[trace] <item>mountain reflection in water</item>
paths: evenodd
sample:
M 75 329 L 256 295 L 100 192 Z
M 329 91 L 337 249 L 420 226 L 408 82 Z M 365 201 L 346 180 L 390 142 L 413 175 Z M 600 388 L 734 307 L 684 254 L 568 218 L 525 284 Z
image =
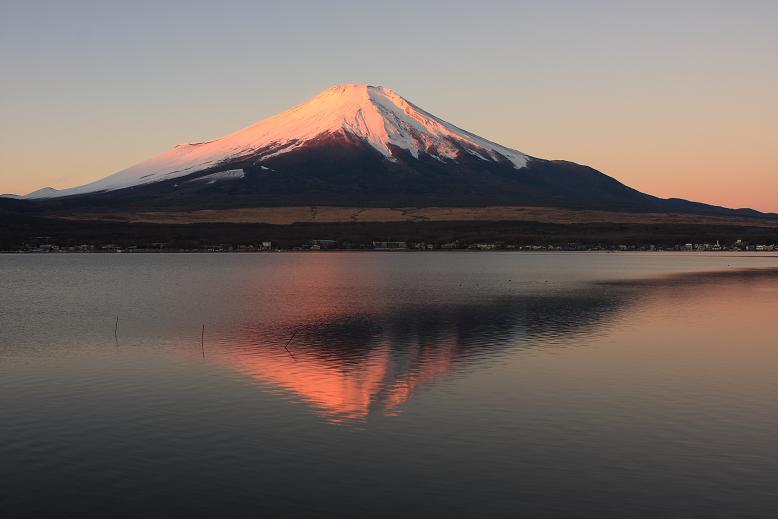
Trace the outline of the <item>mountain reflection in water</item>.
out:
M 417 304 L 388 309 L 384 313 L 340 316 L 324 321 L 302 319 L 267 332 L 261 323 L 241 329 L 237 335 L 221 337 L 219 351 L 209 358 L 276 388 L 293 392 L 333 422 L 365 418 L 371 412 L 393 414 L 420 388 L 452 372 L 499 354 L 507 348 L 530 347 L 536 337 L 543 336 L 548 340 L 568 341 L 576 332 L 601 320 L 619 307 L 619 298 L 590 294 L 568 295 L 563 298 L 534 296 L 500 298 L 476 304 Z M 284 348 L 285 338 L 293 336 L 288 353 Z
M 552 517 L 556 518 L 773 517 L 778 506 L 775 479 L 778 470 L 775 312 L 778 307 L 778 257 L 766 255 L 664 254 L 531 254 L 525 253 L 420 253 L 25 255 L 1 257 L 0 330 L 0 517 L 324 517 Z
M 605 323 L 627 307 L 683 297 L 709 297 L 711 288 L 748 290 L 748 282 L 776 276 L 778 272 L 771 269 L 686 274 L 658 278 L 594 283 L 569 292 L 546 295 L 502 295 L 477 302 L 414 303 L 377 310 L 373 301 L 371 314 L 331 313 L 324 319 L 318 310 L 309 317 L 301 315 L 293 321 L 269 326 L 261 321 L 243 326 L 237 332 L 220 337 L 218 349 L 207 358 L 255 379 L 272 390 L 289 394 L 313 406 L 316 412 L 333 423 L 366 419 L 371 413 L 396 414 L 416 392 L 442 378 L 517 349 L 574 344 L 577 336 Z M 288 353 L 283 344 L 292 337 Z

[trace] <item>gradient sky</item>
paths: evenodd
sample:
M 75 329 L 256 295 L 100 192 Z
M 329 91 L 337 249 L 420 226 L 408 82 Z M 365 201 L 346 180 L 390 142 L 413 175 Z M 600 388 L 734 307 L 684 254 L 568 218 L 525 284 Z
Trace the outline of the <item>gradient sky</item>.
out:
M 487 1 L 274 1 L 24 1 L 0 0 L 0 192 L 25 193 L 44 186 L 69 187 L 99 179 L 178 144 L 216 138 L 293 106 L 334 84 L 352 82 L 386 85 L 436 115 L 487 138 L 538 157 L 567 159 L 594 167 L 638 189 L 664 197 L 680 197 L 723 205 L 778 211 L 778 1 L 762 1 Z

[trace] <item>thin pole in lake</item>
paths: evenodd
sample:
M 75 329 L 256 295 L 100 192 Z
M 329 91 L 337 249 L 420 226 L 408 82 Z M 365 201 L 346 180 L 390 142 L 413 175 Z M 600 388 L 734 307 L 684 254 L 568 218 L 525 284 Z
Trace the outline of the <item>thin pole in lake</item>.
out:
M 295 330 L 292 335 L 284 346 L 284 347 L 294 361 L 296 362 L 296 359 L 292 353 L 289 349 L 288 346 L 292 341 L 298 332 Z
M 119 317 L 117 314 L 115 324 L 115 337 L 118 341 L 118 327 Z
M 204 336 L 205 326 L 204 322 L 202 326 L 201 339 L 201 348 L 203 360 L 205 358 L 204 347 Z

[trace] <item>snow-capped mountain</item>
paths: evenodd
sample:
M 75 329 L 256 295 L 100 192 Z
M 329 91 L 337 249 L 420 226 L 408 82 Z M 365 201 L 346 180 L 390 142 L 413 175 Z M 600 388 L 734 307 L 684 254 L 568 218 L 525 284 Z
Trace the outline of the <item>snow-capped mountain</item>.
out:
M 77 212 L 81 211 L 188 210 L 272 206 L 294 206 L 409 207 L 518 205 L 614 210 L 753 215 L 756 211 L 727 209 L 675 199 L 661 199 L 637 191 L 596 170 L 570 162 L 539 159 L 495 143 L 461 129 L 419 108 L 388 88 L 361 84 L 346 84 L 330 88 L 305 103 L 214 141 L 179 145 L 155 157 L 93 183 L 64 190 L 45 188 L 26 195 L 27 201 L 46 210 Z
M 101 191 L 109 191 L 182 177 L 201 171 L 250 159 L 254 166 L 274 157 L 292 152 L 325 135 L 343 135 L 362 140 L 390 161 L 395 160 L 395 150 L 406 150 L 416 159 L 421 153 L 441 161 L 455 161 L 463 152 L 487 161 L 508 161 L 516 168 L 525 167 L 529 157 L 519 152 L 499 145 L 470 133 L 432 115 L 409 102 L 392 90 L 385 87 L 360 84 L 346 84 L 330 88 L 302 104 L 229 135 L 212 141 L 179 145 L 150 159 L 95 182 L 78 187 L 58 191 L 51 188 L 45 188 L 26 195 L 28 199 L 66 196 Z

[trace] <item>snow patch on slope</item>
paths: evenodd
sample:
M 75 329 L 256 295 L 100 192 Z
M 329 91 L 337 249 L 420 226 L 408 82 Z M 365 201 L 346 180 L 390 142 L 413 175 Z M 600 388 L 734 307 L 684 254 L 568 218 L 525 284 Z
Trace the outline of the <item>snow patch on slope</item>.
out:
M 218 181 L 243 179 L 246 175 L 244 169 L 236 169 L 232 170 L 228 170 L 214 173 L 195 178 L 188 182 L 207 182 L 208 184 L 212 184 Z

